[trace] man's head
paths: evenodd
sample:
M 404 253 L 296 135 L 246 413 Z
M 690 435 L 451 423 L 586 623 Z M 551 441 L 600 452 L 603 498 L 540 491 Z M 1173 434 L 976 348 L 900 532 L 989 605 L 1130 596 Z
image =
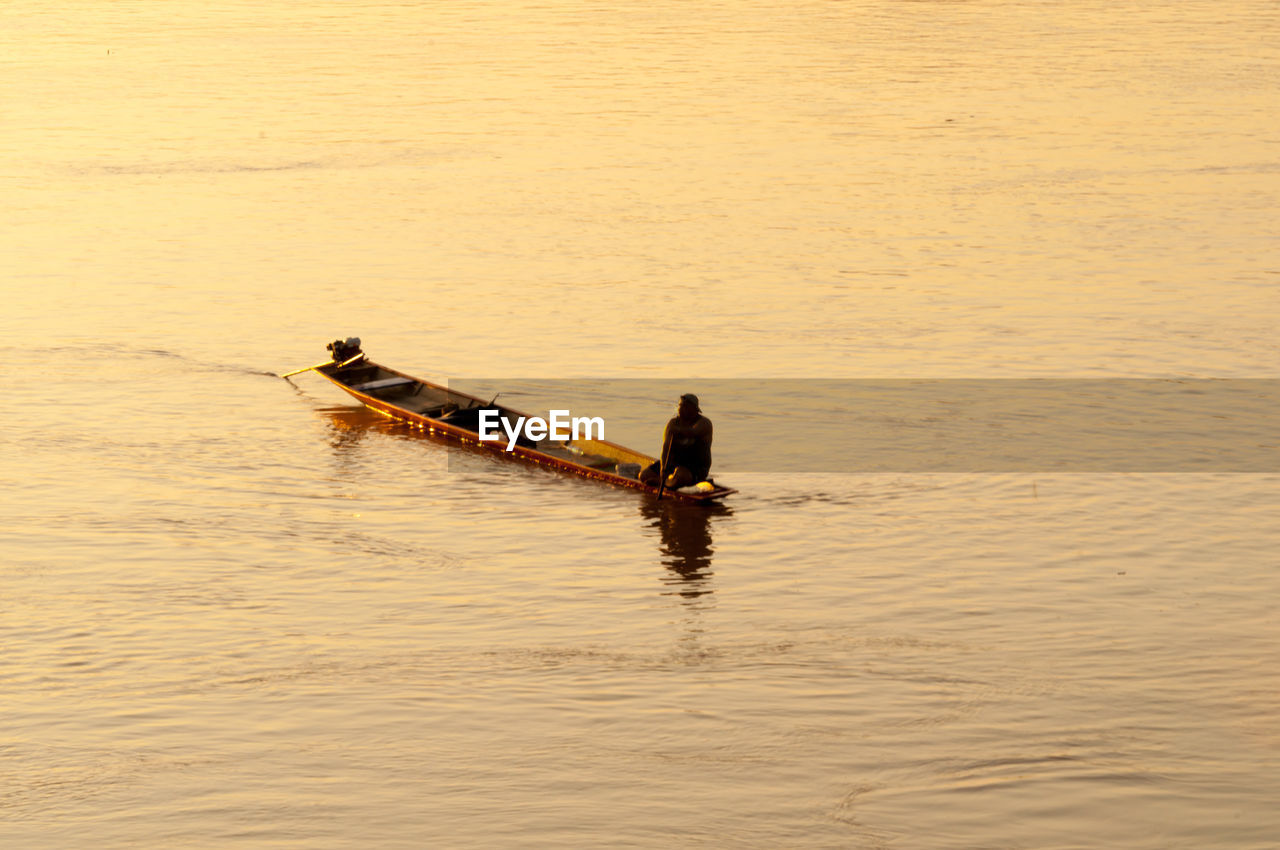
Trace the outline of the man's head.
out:
M 698 398 L 695 394 L 689 393 L 681 395 L 677 412 L 683 417 L 689 418 L 694 417 L 701 413 Z

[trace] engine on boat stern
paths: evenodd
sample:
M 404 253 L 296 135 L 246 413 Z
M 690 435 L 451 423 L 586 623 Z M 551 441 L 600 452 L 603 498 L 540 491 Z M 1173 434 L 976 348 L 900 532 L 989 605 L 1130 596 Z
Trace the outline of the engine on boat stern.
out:
M 349 337 L 344 340 L 335 340 L 326 346 L 327 350 L 331 352 L 333 361 L 339 363 L 343 363 L 357 356 L 361 353 L 361 340 L 357 337 Z

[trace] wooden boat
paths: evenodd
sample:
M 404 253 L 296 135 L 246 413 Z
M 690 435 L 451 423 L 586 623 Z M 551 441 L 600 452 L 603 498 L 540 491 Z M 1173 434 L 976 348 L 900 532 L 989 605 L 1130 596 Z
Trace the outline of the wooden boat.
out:
M 485 449 L 531 463 L 628 488 L 656 493 L 658 488 L 644 484 L 635 477 L 640 470 L 656 459 L 602 439 L 541 440 L 533 442 L 522 434 L 513 449 L 507 452 L 508 438 L 501 428 L 502 440 L 481 442 L 478 434 L 481 411 L 494 411 L 511 422 L 528 415 L 503 405 L 441 386 L 372 362 L 360 349 L 360 340 L 353 338 L 329 344 L 333 360 L 286 374 L 285 378 L 307 371 L 316 372 L 372 410 L 412 426 L 431 435 Z M 708 481 L 691 487 L 663 491 L 662 496 L 684 501 L 710 503 L 737 491 Z

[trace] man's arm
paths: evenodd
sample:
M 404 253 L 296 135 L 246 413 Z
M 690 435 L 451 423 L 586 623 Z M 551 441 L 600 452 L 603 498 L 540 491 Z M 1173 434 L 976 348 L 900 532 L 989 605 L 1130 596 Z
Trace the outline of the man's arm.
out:
M 674 435 L 674 426 L 678 419 L 674 418 L 669 420 L 664 429 L 662 444 L 659 456 L 660 465 L 664 466 L 669 456 L 669 451 Z
M 713 427 L 711 422 L 708 418 L 704 417 L 695 424 L 694 431 L 697 436 L 704 440 L 707 446 L 710 447 L 713 439 Z

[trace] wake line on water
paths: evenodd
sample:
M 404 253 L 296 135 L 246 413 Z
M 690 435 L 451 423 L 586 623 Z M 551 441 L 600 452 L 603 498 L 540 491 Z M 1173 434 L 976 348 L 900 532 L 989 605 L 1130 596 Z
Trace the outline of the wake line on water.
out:
M 273 165 L 253 165 L 238 163 L 219 164 L 177 163 L 126 165 L 101 165 L 89 170 L 112 175 L 163 175 L 188 173 L 195 174 L 224 174 L 281 172 L 318 169 L 332 167 L 331 163 L 315 160 L 300 161 Z
M 25 356 L 36 355 L 128 358 L 141 360 L 152 359 L 162 359 L 179 361 L 203 371 L 269 377 L 276 379 L 280 377 L 277 373 L 245 366 L 201 360 L 171 350 L 132 346 L 124 343 L 101 342 L 70 345 L 63 345 L 40 348 L 27 347 L 23 349 Z M 9 350 L 0 346 L 0 356 Z
M 296 171 L 368 169 L 420 160 L 455 156 L 457 152 L 450 150 L 430 150 L 408 149 L 388 154 L 376 155 L 366 159 L 355 155 L 314 159 L 287 160 L 262 163 L 226 160 L 179 160 L 148 162 L 103 163 L 99 162 L 69 163 L 68 171 L 82 175 L 135 176 L 160 176 L 190 174 L 205 175 L 265 174 Z

